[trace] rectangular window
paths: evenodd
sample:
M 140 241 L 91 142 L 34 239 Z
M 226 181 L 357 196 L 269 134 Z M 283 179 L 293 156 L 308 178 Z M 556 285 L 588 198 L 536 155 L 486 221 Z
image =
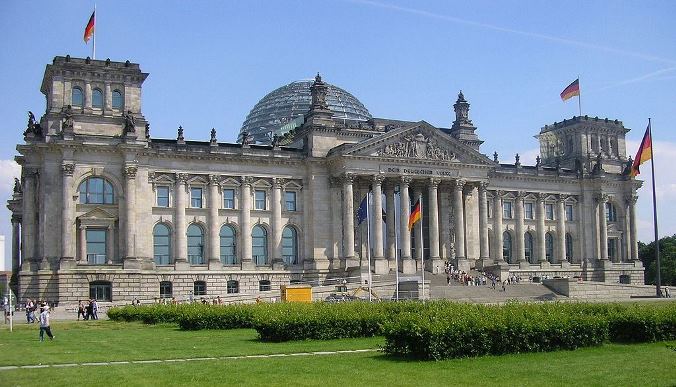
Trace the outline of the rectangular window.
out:
M 506 219 L 510 219 L 513 217 L 512 206 L 512 202 L 505 201 L 504 203 L 503 201 L 503 218 Z
M 566 220 L 569 221 L 573 221 L 573 206 L 571 205 L 567 205 L 565 206 L 566 216 Z
M 545 211 L 546 219 L 549 220 L 553 220 L 554 218 L 554 205 L 552 204 L 545 204 Z
M 106 251 L 106 230 L 98 229 L 85 229 L 86 235 L 87 261 L 91 264 L 105 264 L 107 260 Z
M 235 192 L 234 194 L 234 189 L 224 189 L 223 192 L 223 198 L 224 202 L 223 203 L 223 207 L 226 209 L 234 209 L 235 207 L 234 202 Z
M 190 189 L 191 197 L 191 207 L 194 208 L 202 208 L 202 188 L 194 188 L 194 187 Z
M 525 219 L 534 219 L 533 203 L 524 203 L 524 207 Z
M 266 210 L 266 192 L 262 190 L 256 190 L 255 193 L 255 209 L 258 210 Z
M 493 210 L 492 208 L 491 201 L 492 200 L 488 199 L 486 204 L 487 206 L 487 216 L 488 218 L 492 218 L 493 214 Z
M 169 195 L 169 187 L 165 186 L 159 186 L 156 188 L 157 198 L 157 206 L 160 207 L 168 207 L 170 206 Z
M 285 192 L 285 206 L 287 211 L 296 211 L 296 192 L 287 192 L 289 191 Z

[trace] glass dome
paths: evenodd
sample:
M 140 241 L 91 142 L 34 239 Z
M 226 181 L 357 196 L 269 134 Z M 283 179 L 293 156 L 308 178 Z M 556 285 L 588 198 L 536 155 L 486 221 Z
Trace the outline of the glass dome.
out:
M 265 144 L 270 144 L 274 134 L 281 135 L 293 129 L 302 125 L 305 113 L 309 110 L 311 103 L 311 97 L 310 88 L 313 83 L 313 80 L 302 80 L 290 83 L 271 92 L 264 97 L 255 105 L 246 118 L 238 136 L 241 141 L 242 132 L 247 132 L 254 141 Z M 334 114 L 334 118 L 357 121 L 366 121 L 372 118 L 371 114 L 358 99 L 348 92 L 336 86 L 327 83 L 328 89 L 326 100 L 330 109 Z

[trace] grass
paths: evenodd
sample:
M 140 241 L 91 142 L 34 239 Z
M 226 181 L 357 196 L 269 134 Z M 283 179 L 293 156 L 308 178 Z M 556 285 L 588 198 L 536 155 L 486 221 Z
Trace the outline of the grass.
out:
M 409 361 L 388 357 L 379 352 L 318 356 L 304 356 L 194 361 L 190 362 L 9 370 L 0 372 L 0 386 L 11 386 L 47 382 L 50 386 L 69 385 L 125 385 L 132 386 L 155 385 L 267 385 L 330 386 L 361 385 L 378 386 L 421 385 L 425 386 L 446 385 L 528 385 L 634 386 L 639 385 L 676 386 L 676 342 L 630 345 L 609 344 L 599 347 L 578 350 L 450 360 L 437 362 Z M 0 365 L 42 364 L 224 356 L 375 348 L 384 343 L 382 338 L 274 343 L 259 343 L 254 330 L 210 331 L 184 332 L 171 325 L 149 326 L 140 324 L 99 321 L 95 322 L 56 322 L 53 327 L 56 341 L 39 343 L 37 327 L 20 325 L 10 334 L 4 326 L 0 330 Z

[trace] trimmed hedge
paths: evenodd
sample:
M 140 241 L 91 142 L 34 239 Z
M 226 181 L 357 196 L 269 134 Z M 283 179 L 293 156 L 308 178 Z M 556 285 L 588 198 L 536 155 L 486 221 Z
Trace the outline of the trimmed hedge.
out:
M 639 342 L 676 339 L 676 303 L 652 304 L 545 304 L 522 304 L 514 303 L 503 306 L 469 305 L 445 305 L 441 303 L 431 303 L 430 307 L 415 315 L 410 314 L 386 323 L 384 327 L 385 343 L 384 352 L 394 355 L 422 359 L 441 359 L 512 353 L 549 351 L 599 345 L 606 341 L 619 342 Z

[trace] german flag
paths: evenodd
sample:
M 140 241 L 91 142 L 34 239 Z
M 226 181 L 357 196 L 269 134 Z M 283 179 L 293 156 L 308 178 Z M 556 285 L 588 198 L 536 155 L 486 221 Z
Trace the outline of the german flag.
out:
M 650 126 L 648 126 L 644 135 L 642 141 L 632 165 L 631 169 L 630 176 L 634 177 L 640 174 L 639 166 L 645 162 L 652 159 L 652 141 L 650 131 Z
M 565 101 L 570 98 L 574 96 L 580 96 L 579 79 L 580 78 L 578 78 L 569 85 L 561 92 L 560 96 L 563 101 Z
M 95 29 L 95 11 L 94 11 L 91 16 L 84 31 L 84 34 L 83 38 L 85 43 L 87 43 L 89 39 L 93 36 Z
M 420 199 L 418 199 L 415 204 L 410 214 L 408 225 L 408 230 L 412 230 L 415 223 L 421 220 L 422 216 L 421 209 Z

